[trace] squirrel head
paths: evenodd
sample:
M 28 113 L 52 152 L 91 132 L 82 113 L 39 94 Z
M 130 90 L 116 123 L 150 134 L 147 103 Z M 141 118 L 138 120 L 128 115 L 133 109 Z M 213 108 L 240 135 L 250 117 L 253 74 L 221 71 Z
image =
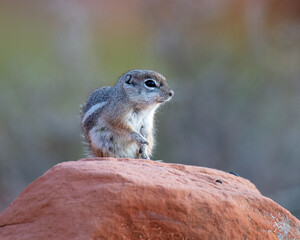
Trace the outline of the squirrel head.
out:
M 150 70 L 131 70 L 120 77 L 118 84 L 124 91 L 126 96 L 131 102 L 139 104 L 152 105 L 159 104 L 170 100 L 174 93 L 169 87 L 164 76 L 154 71 Z

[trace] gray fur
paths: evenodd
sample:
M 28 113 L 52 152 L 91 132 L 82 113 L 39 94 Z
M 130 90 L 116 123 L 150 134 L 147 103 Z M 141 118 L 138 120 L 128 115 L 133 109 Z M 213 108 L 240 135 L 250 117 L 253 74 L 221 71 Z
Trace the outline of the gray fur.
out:
M 150 70 L 132 70 L 122 75 L 116 85 L 112 87 L 103 87 L 96 90 L 90 95 L 86 103 L 82 108 L 82 127 L 86 141 L 90 149 L 94 156 L 105 157 L 149 158 L 153 144 L 152 137 L 154 112 L 160 104 L 168 100 L 172 97 L 173 93 L 169 88 L 164 77 L 160 74 Z M 153 80 L 157 85 L 157 87 L 149 87 L 145 84 L 147 80 Z M 148 147 L 149 141 L 151 141 Z

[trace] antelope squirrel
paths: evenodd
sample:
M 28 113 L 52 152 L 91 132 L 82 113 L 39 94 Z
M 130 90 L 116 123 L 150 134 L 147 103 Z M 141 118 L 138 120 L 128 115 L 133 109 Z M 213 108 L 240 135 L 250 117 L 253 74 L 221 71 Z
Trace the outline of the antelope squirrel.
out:
M 87 145 L 88 144 L 90 155 L 97 157 L 139 158 L 149 159 L 154 144 L 153 135 L 154 114 L 159 105 L 164 102 L 170 100 L 174 93 L 169 87 L 164 76 L 156 72 L 149 70 L 132 70 L 122 75 L 114 87 L 102 87 L 92 92 L 87 101 L 81 110 L 82 127 Z

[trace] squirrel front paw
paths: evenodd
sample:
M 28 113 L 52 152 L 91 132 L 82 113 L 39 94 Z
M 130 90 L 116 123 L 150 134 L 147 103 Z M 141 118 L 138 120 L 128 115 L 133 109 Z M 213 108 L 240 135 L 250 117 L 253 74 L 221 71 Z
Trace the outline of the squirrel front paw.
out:
M 148 155 L 146 153 L 142 153 L 141 156 L 142 159 L 150 159 Z
M 148 145 L 149 144 L 147 140 L 140 134 L 136 132 L 135 132 L 131 133 L 132 140 L 133 139 L 138 142 L 138 143 L 143 145 L 144 144 Z

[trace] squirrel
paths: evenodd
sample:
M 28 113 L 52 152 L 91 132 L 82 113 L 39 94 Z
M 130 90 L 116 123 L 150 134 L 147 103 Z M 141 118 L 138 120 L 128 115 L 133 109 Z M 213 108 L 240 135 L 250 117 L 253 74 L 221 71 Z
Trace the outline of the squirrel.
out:
M 81 125 L 88 148 L 89 156 L 98 157 L 135 158 L 151 159 L 150 158 L 154 143 L 153 134 L 154 117 L 156 109 L 163 103 L 170 100 L 174 94 L 174 91 L 170 89 L 164 76 L 152 70 L 131 70 L 124 74 L 113 87 L 102 87 L 92 92 L 87 101 L 81 108 Z

